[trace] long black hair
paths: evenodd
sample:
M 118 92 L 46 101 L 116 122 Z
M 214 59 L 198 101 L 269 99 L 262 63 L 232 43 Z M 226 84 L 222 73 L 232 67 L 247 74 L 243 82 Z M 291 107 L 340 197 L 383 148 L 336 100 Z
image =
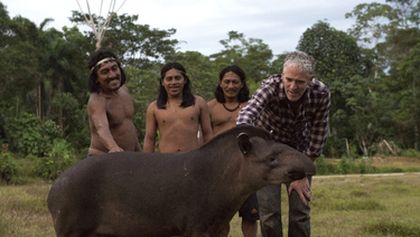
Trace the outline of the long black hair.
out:
M 121 74 L 121 81 L 120 86 L 124 85 L 126 80 L 126 76 L 121 64 L 118 60 L 116 56 L 111 50 L 107 49 L 100 49 L 96 51 L 91 55 L 91 56 L 88 63 L 88 68 L 90 71 L 88 86 L 90 92 L 95 92 L 99 93 L 100 89 L 100 87 L 97 82 L 97 70 L 99 65 L 97 65 L 98 62 L 106 58 L 116 59 L 115 60 L 119 67 Z
M 229 72 L 232 72 L 238 75 L 243 85 L 238 94 L 238 101 L 241 103 L 249 100 L 249 89 L 246 83 L 246 77 L 245 73 L 239 66 L 235 65 L 230 65 L 221 70 L 219 74 L 219 82 L 223 79 L 224 75 Z M 226 102 L 224 94 L 220 84 L 218 84 L 215 91 L 215 96 L 216 100 L 220 103 L 224 103 Z
M 195 104 L 195 98 L 191 91 L 191 83 L 189 78 L 187 75 L 185 68 L 180 64 L 176 62 L 171 62 L 173 63 L 168 63 L 164 65 L 161 69 L 160 76 L 160 87 L 158 96 L 157 101 L 157 107 L 160 109 L 165 109 L 166 107 L 167 102 L 168 98 L 168 95 L 165 89 L 162 84 L 162 82 L 165 76 L 167 71 L 174 69 L 178 70 L 182 75 L 186 81 L 183 88 L 182 97 L 182 101 L 180 107 L 188 107 Z

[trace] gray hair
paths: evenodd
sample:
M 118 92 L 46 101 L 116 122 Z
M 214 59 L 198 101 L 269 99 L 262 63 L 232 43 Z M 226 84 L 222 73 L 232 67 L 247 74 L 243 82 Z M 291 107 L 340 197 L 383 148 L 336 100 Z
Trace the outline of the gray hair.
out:
M 287 54 L 286 57 L 284 61 L 283 68 L 288 67 L 286 66 L 292 65 L 296 67 L 300 70 L 305 73 L 312 78 L 315 76 L 315 61 L 313 57 L 302 51 L 295 51 Z

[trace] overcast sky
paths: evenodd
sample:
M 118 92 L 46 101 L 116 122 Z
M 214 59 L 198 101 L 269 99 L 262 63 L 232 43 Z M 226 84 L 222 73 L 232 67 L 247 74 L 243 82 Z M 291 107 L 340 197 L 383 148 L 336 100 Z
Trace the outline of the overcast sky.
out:
M 227 38 L 227 33 L 232 30 L 237 31 L 244 34 L 246 38 L 255 38 L 263 40 L 273 50 L 274 54 L 278 54 L 295 49 L 303 32 L 320 20 L 326 21 L 333 27 L 339 30 L 345 31 L 354 24 L 355 19 L 345 19 L 345 13 L 352 11 L 357 4 L 375 2 L 384 3 L 386 0 L 293 0 L 289 1 L 279 0 L 146 0 L 117 0 L 116 10 L 122 5 L 117 14 L 139 15 L 138 24 L 148 24 L 153 28 L 165 30 L 173 27 L 178 31 L 173 37 L 182 42 L 179 46 L 182 51 L 191 50 L 200 52 L 206 55 L 218 52 L 223 48 L 219 41 Z M 10 17 L 21 16 L 29 19 L 39 25 L 45 18 L 51 18 L 55 20 L 49 26 L 61 30 L 62 26 L 71 26 L 69 19 L 72 10 L 80 10 L 76 0 L 0 0 L 7 8 Z M 89 0 L 91 11 L 96 14 L 100 14 L 100 0 Z M 110 0 L 101 0 L 105 3 L 101 15 L 104 16 L 109 6 Z M 86 0 L 79 0 L 83 11 L 87 13 Z

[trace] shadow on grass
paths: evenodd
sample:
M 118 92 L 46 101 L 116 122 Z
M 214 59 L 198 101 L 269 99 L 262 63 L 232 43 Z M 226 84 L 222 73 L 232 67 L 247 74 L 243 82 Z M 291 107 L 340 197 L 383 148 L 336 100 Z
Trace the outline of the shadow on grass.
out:
M 334 210 L 345 211 L 350 211 L 373 210 L 377 210 L 381 211 L 386 210 L 386 207 L 378 202 L 373 200 L 351 200 L 339 201 L 333 205 Z
M 383 235 L 384 236 L 393 236 L 412 237 L 416 237 L 420 236 L 420 227 L 416 226 L 412 226 L 400 223 L 392 222 L 386 222 L 382 223 L 378 223 L 369 225 L 364 228 L 367 233 Z

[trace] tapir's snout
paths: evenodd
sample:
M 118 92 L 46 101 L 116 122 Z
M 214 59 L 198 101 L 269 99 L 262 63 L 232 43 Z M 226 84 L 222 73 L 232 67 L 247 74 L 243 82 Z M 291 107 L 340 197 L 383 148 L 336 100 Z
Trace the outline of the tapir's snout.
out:
M 292 180 L 298 180 L 308 176 L 312 176 L 315 175 L 315 167 L 312 163 L 312 165 L 309 165 L 309 170 L 292 170 L 288 172 L 288 177 Z
M 292 171 L 288 173 L 288 175 L 289 179 L 294 180 L 298 180 L 303 178 L 307 175 L 303 172 L 296 171 Z
M 279 159 L 282 163 L 283 167 L 286 167 L 286 175 L 289 180 L 298 180 L 308 176 L 312 176 L 315 175 L 316 171 L 316 167 L 314 163 L 309 157 L 302 153 L 294 150 L 290 150 L 288 154 L 283 153 L 284 156 Z

